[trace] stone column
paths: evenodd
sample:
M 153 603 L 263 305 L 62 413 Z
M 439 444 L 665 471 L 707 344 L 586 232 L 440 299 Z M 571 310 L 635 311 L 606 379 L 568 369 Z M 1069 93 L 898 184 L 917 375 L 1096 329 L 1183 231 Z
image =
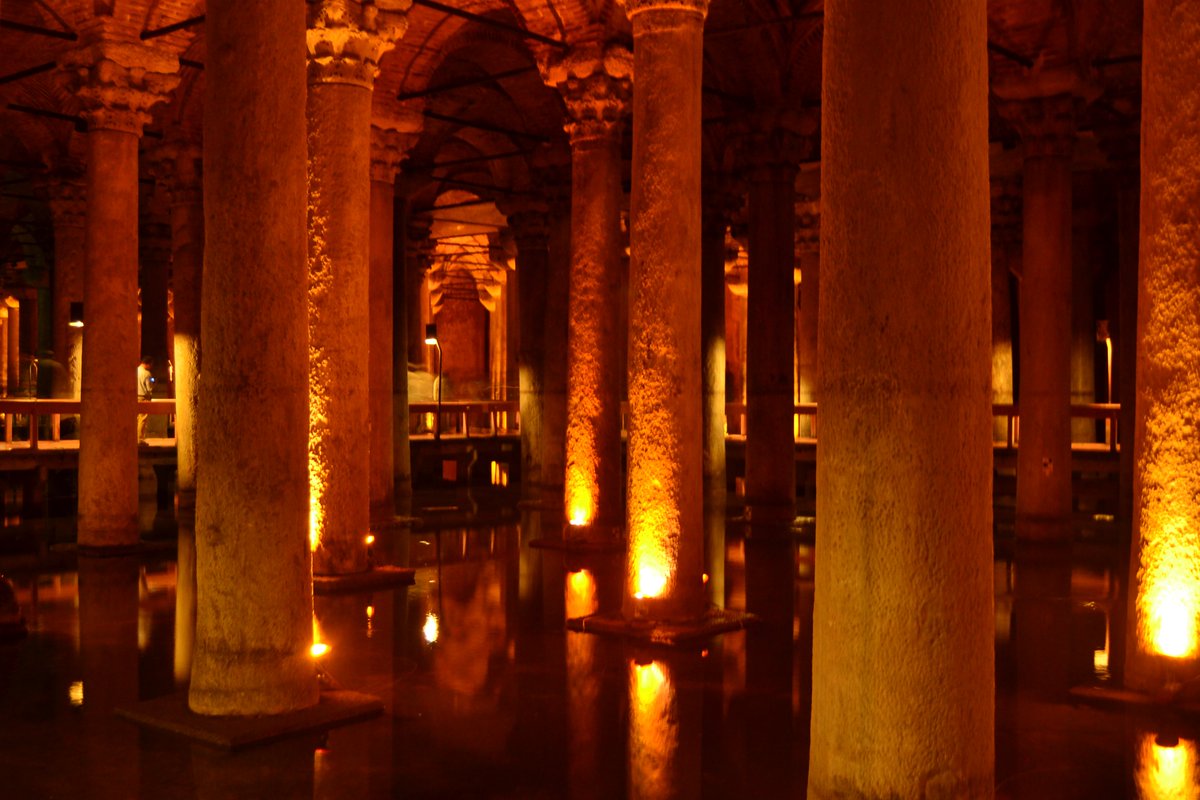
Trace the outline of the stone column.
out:
M 8 305 L 9 335 L 7 341 L 7 362 L 9 395 L 12 396 L 21 391 L 21 364 L 20 360 L 21 328 L 20 318 L 21 312 L 19 299 L 9 298 Z
M 543 409 L 542 424 L 542 488 L 547 501 L 561 506 L 566 466 L 567 396 L 567 342 L 569 326 L 569 300 L 572 251 L 571 247 L 572 229 L 570 209 L 571 197 L 569 165 L 565 161 L 561 164 L 543 169 L 541 179 L 548 207 L 547 216 L 548 252 L 544 325 Z
M 369 567 L 366 541 L 371 509 L 370 448 L 361 445 L 370 439 L 369 371 L 370 313 L 363 313 L 369 308 L 370 148 L 372 89 L 380 58 L 402 34 L 407 21 L 402 14 L 380 14 L 377 5 L 352 6 L 340 0 L 323 0 L 308 7 L 309 269 L 310 401 L 309 470 L 313 567 L 317 574 L 343 574 L 364 571 Z
M 621 133 L 631 94 L 632 54 L 622 45 L 581 44 L 550 69 L 549 82 L 563 94 L 568 112 L 567 130 L 572 152 L 571 206 L 571 256 L 569 268 L 569 324 L 567 335 L 566 466 L 564 484 L 564 509 L 568 540 L 591 542 L 615 542 L 622 520 L 621 427 L 618 318 L 622 237 L 620 213 L 622 197 Z
M 156 221 L 142 224 L 139 234 L 139 260 L 140 264 L 139 289 L 141 304 L 141 325 L 140 354 L 154 358 L 153 374 L 157 383 L 156 397 L 165 397 L 168 384 L 168 367 L 167 363 L 169 351 L 167 335 L 168 321 L 167 295 L 171 266 L 170 262 L 172 249 L 171 228 L 169 221 Z
M 1071 160 L 1074 138 L 1074 98 L 1068 93 L 1048 98 L 1036 98 L 1005 103 L 1001 109 L 1019 130 L 1024 148 L 1023 192 L 1022 273 L 1019 296 L 1020 314 L 1019 392 L 1020 434 L 1017 470 L 1017 535 L 1022 538 L 1057 539 L 1070 537 L 1071 483 L 1070 368 L 1072 309 L 1071 289 L 1072 191 Z
M 77 351 L 80 340 L 80 329 L 69 325 L 71 303 L 83 303 L 83 278 L 86 260 L 85 236 L 86 188 L 82 181 L 71 178 L 62 178 L 52 181 L 50 207 L 54 228 L 55 259 L 53 280 L 52 343 L 55 359 L 63 368 L 54 375 L 53 397 L 74 398 L 78 396 L 79 364 Z
M 200 147 L 176 142 L 170 153 L 170 177 L 172 244 L 172 286 L 175 317 L 172 361 L 175 368 L 175 423 L 177 462 L 177 508 L 180 514 L 194 513 L 197 457 L 196 446 L 198 402 L 198 381 L 201 365 L 200 339 L 201 283 L 204 252 L 204 213 Z
M 701 289 L 700 266 L 701 77 L 704 22 L 708 0 L 626 0 L 625 6 L 633 27 L 635 72 L 631 223 L 628 462 L 628 541 L 624 614 L 659 619 L 698 617 L 705 609 L 703 533 L 700 320 Z
M 993 178 L 991 182 L 992 292 L 992 404 L 1012 404 L 1014 400 L 1014 372 L 1011 279 L 1014 267 L 1020 272 L 1021 258 L 1021 182 L 1018 175 L 1002 178 Z M 1008 426 L 1006 418 L 993 418 L 993 440 L 1007 442 Z
M 305 183 L 306 156 L 304 107 L 295 100 L 305 94 L 304 7 L 289 0 L 209 0 L 206 10 L 207 42 L 204 141 L 205 244 L 202 313 L 202 349 L 205 354 L 197 429 L 199 456 L 196 526 L 197 620 L 189 706 L 193 712 L 214 715 L 278 714 L 311 706 L 319 700 L 316 673 L 309 651 L 312 640 L 311 572 L 308 546 L 307 389 L 308 356 Z
M 825 8 L 823 83 L 820 360 L 821 404 L 817 490 L 819 557 L 816 561 L 809 797 L 992 797 L 994 789 L 994 621 L 991 512 L 990 380 L 987 26 L 985 0 L 965 0 L 929 15 L 924 0 L 830 0 Z
M 402 272 L 397 295 L 393 257 L 396 222 L 396 177 L 403 154 L 403 144 L 396 132 L 373 126 L 371 133 L 368 300 L 369 304 L 368 365 L 370 446 L 369 519 L 371 530 L 392 524 L 396 516 L 396 491 L 411 494 L 408 425 L 396 425 L 397 420 L 406 420 L 408 403 L 406 370 L 396 376 L 394 355 L 397 350 L 406 358 L 407 346 L 404 329 L 402 322 L 405 314 Z M 401 324 L 396 326 L 395 312 L 402 316 Z
M 78 544 L 83 548 L 131 547 L 137 544 L 136 368 L 139 358 L 137 320 L 138 204 L 138 141 L 152 105 L 164 99 L 177 83 L 178 58 L 161 50 L 110 38 L 105 17 L 79 31 L 83 45 L 60 56 L 59 61 L 82 104 L 88 127 L 87 215 L 84 296 L 89 357 L 83 365 L 79 469 Z
M 710 172 L 703 175 L 703 207 L 701 249 L 701 334 L 702 380 L 704 396 L 703 409 L 703 470 L 705 499 L 710 507 L 723 509 L 726 496 L 726 450 L 725 446 L 726 364 L 725 275 L 726 237 L 730 209 L 742 201 L 725 186 L 725 179 Z
M 818 403 L 820 372 L 817 358 L 820 273 L 820 223 L 819 208 L 816 203 L 809 203 L 810 208 L 797 220 L 796 239 L 797 258 L 801 273 L 799 315 L 797 330 L 797 401 L 801 403 Z M 800 418 L 800 436 L 816 436 L 816 429 L 811 418 Z
M 533 499 L 542 479 L 542 421 L 544 374 L 544 325 L 546 298 L 546 284 L 549 256 L 545 212 L 541 207 L 517 210 L 507 217 L 517 245 L 517 266 L 520 316 L 519 387 L 521 445 L 522 449 L 521 474 L 522 497 Z
M 1200 398 L 1196 374 L 1200 361 L 1200 323 L 1196 311 L 1200 298 L 1200 253 L 1195 246 L 1200 230 L 1200 145 L 1193 134 L 1200 90 L 1194 79 L 1200 67 L 1200 6 L 1180 0 L 1146 0 L 1143 27 L 1140 281 L 1138 303 L 1136 460 L 1135 465 L 1130 626 L 1125 679 L 1128 687 L 1160 694 L 1195 676 L 1200 658 L 1200 440 L 1195 436 Z
M 749 283 L 748 290 L 746 476 L 746 518 L 762 533 L 761 525 L 790 526 L 795 514 L 794 353 L 794 275 L 795 183 L 800 160 L 809 154 L 817 120 L 786 114 L 769 114 L 752 122 L 753 130 L 746 140 L 744 158 L 749 167 L 748 218 Z

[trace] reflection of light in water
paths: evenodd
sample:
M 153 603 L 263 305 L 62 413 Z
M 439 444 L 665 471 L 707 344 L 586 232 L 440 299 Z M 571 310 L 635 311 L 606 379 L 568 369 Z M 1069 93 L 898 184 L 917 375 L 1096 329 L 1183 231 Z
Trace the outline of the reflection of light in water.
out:
M 665 664 L 655 661 L 648 664 L 640 664 L 630 661 L 629 668 L 630 713 L 629 751 L 630 797 L 652 797 L 670 794 L 671 768 L 679 746 L 679 734 L 674 692 L 668 669 Z
M 438 640 L 439 634 L 439 621 L 437 615 L 430 611 L 426 616 L 422 631 L 424 638 L 427 643 L 433 644 Z
M 1196 781 L 1197 750 L 1194 741 L 1180 740 L 1173 746 L 1164 746 L 1157 743 L 1154 733 L 1146 732 L 1140 737 L 1134 778 L 1140 800 L 1200 800 L 1200 789 Z
M 366 634 L 367 638 L 373 638 L 373 619 L 375 611 L 373 604 L 366 607 Z
M 74 707 L 79 707 L 83 705 L 84 699 L 84 685 L 82 681 L 74 681 L 69 685 L 68 692 L 70 705 Z
M 595 613 L 598 603 L 596 596 L 596 590 L 595 579 L 587 569 L 569 573 L 567 577 L 565 602 L 567 619 L 584 617 Z

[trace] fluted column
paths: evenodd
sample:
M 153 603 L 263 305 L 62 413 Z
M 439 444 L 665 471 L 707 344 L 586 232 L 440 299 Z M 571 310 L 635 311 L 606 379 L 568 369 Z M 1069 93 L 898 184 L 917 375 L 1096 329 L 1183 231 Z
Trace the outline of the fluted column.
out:
M 407 20 L 402 14 L 382 13 L 377 5 L 354 6 L 341 0 L 325 0 L 308 6 L 309 268 L 310 398 L 309 468 L 312 542 L 315 574 L 347 574 L 369 568 L 366 542 L 371 510 L 370 455 L 370 403 L 369 377 L 362 368 L 368 359 L 370 336 L 369 240 L 371 199 L 370 152 L 372 90 L 379 60 L 403 33 Z
M 794 343 L 795 339 L 794 274 L 795 182 L 800 160 L 811 152 L 817 122 L 814 117 L 800 118 L 790 114 L 771 114 L 750 123 L 756 127 L 746 138 L 744 158 L 749 167 L 748 224 L 749 270 L 748 274 L 747 345 L 746 517 L 756 525 L 789 526 L 795 511 L 794 383 Z
M 1195 245 L 1200 234 L 1200 145 L 1195 136 L 1195 111 L 1200 103 L 1200 89 L 1194 80 L 1200 67 L 1200 6 L 1182 0 L 1147 0 L 1144 12 L 1143 43 L 1140 272 L 1138 305 L 1136 458 L 1134 482 L 1131 631 L 1126 666 L 1126 685 L 1159 694 L 1192 679 L 1200 665 L 1200 438 L 1195 434 L 1200 415 L 1200 385 L 1195 378 L 1200 365 L 1200 253 Z
M 660 619 L 697 617 L 704 611 L 701 389 L 700 327 L 701 167 L 701 81 L 704 20 L 708 9 L 708 0 L 625 0 L 634 35 L 633 153 L 631 213 L 629 412 L 628 449 L 628 547 L 624 614 Z
M 103 18 L 79 32 L 84 45 L 61 55 L 59 61 L 82 104 L 88 125 L 86 255 L 84 277 L 87 353 L 82 369 L 78 536 L 81 548 L 129 547 L 137 544 L 136 366 L 138 362 L 137 295 L 138 235 L 138 140 L 149 117 L 149 108 L 164 99 L 178 82 L 176 56 L 153 48 L 111 38 Z
M 200 147 L 176 142 L 171 148 L 169 158 L 169 183 L 171 199 L 172 253 L 172 284 L 174 315 L 173 360 L 175 372 L 175 415 L 177 508 L 180 514 L 194 513 L 197 457 L 196 445 L 198 404 L 198 380 L 201 366 L 200 335 L 202 269 L 204 256 L 204 213 Z
M 1074 142 L 1074 99 L 1069 93 L 1047 98 L 1022 99 L 1003 104 L 1001 109 L 1020 131 L 1024 152 L 1023 188 L 1022 273 L 1019 296 L 1020 314 L 1019 392 L 1020 434 L 1017 470 L 1017 536 L 1038 539 L 1069 537 L 1072 507 L 1071 474 L 1070 368 L 1072 309 L 1071 287 L 1072 193 L 1071 158 Z
M 319 690 L 309 650 L 312 642 L 311 570 L 308 545 L 307 420 L 308 353 L 305 186 L 306 151 L 304 107 L 295 101 L 305 93 L 304 7 L 290 0 L 209 0 L 206 9 L 204 164 L 205 244 L 201 335 L 204 362 L 197 428 L 199 456 L 196 526 L 197 619 L 189 707 L 198 714 L 249 715 L 280 713 L 315 705 Z
M 544 325 L 548 260 L 548 241 L 544 208 L 529 208 L 510 214 L 508 218 L 517 245 L 517 265 L 520 317 L 519 384 L 520 428 L 522 455 L 521 477 L 522 497 L 533 499 L 542 479 L 542 422 L 544 371 Z
M 399 281 L 395 281 L 396 179 L 406 142 L 398 131 L 373 127 L 371 157 L 369 285 L 369 362 L 368 366 L 370 437 L 370 524 L 372 528 L 392 524 L 396 515 L 396 494 L 411 495 L 408 413 L 407 370 L 396 370 L 395 355 L 399 351 L 403 364 L 407 363 L 406 313 L 403 270 Z
M 62 369 L 55 373 L 52 393 L 54 397 L 74 398 L 78 396 L 79 386 L 80 329 L 69 325 L 71 304 L 83 302 L 83 278 L 86 260 L 86 186 L 82 180 L 71 178 L 58 178 L 50 185 L 51 199 L 49 204 L 54 228 L 55 261 L 53 278 L 52 343 L 54 354 Z
M 590 43 L 578 46 L 550 69 L 549 82 L 560 90 L 566 102 L 572 158 L 571 203 L 571 255 L 568 292 L 566 462 L 564 485 L 564 509 L 568 540 L 587 542 L 614 541 L 621 526 L 622 490 L 619 332 L 622 180 L 621 133 L 631 91 L 632 54 L 622 45 Z
M 990 402 L 987 17 L 985 0 L 961 0 L 929 15 L 926 0 L 830 0 L 826 3 L 822 100 L 820 402 L 816 535 L 822 550 L 816 562 L 809 798 L 990 798 L 994 791 L 994 605 L 992 572 Z

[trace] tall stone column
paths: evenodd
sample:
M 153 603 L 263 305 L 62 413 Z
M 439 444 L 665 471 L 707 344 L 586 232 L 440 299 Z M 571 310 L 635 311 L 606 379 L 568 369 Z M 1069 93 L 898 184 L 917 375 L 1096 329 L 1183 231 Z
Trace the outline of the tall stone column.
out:
M 725 445 L 726 361 L 725 278 L 726 237 L 730 210 L 742 201 L 725 186 L 726 179 L 711 173 L 703 175 L 703 206 L 701 252 L 701 343 L 703 398 L 703 468 L 705 500 L 712 509 L 723 508 L 726 495 L 726 450 Z
M 991 513 L 990 376 L 987 22 L 985 0 L 965 0 L 928 15 L 925 0 L 832 0 L 826 3 L 823 78 L 820 361 L 821 385 L 816 535 L 822 544 L 815 575 L 812 712 L 808 797 L 992 797 L 994 789 L 994 620 Z
M 168 384 L 168 289 L 171 266 L 170 262 L 172 249 L 170 221 L 156 221 L 142 224 L 139 239 L 139 254 L 140 268 L 139 283 L 141 303 L 141 355 L 154 358 L 153 373 L 159 387 L 158 397 L 166 397 L 165 390 Z
M 371 512 L 370 447 L 362 447 L 364 438 L 370 441 L 369 362 L 370 325 L 369 246 L 371 197 L 370 152 L 372 89 L 380 58 L 402 34 L 407 21 L 402 14 L 381 13 L 373 3 L 359 8 L 338 0 L 324 0 L 308 6 L 309 267 L 310 403 L 309 467 L 313 569 L 317 574 L 344 574 L 363 571 L 369 567 L 366 540 Z
M 790 526 L 795 512 L 794 380 L 794 275 L 795 183 L 800 161 L 810 151 L 817 120 L 799 118 L 790 114 L 771 114 L 750 123 L 755 127 L 744 143 L 749 171 L 748 216 L 748 295 L 746 476 L 746 516 L 759 533 L 762 525 Z
M 209 0 L 205 11 L 207 41 L 204 138 L 205 244 L 201 335 L 204 363 L 197 429 L 199 456 L 196 531 L 197 618 L 189 707 L 198 714 L 251 715 L 281 713 L 315 705 L 319 690 L 309 650 L 312 640 L 312 604 L 308 528 L 307 436 L 308 428 L 308 355 L 305 181 L 306 159 L 304 107 L 295 101 L 305 93 L 305 8 L 291 0 Z
M 198 381 L 201 365 L 200 336 L 202 266 L 204 255 L 204 214 L 200 148 L 195 145 L 175 143 L 171 146 L 169 182 L 171 201 L 172 254 L 172 286 L 175 322 L 172 360 L 175 370 L 175 430 L 177 462 L 176 483 L 178 513 L 183 514 L 194 513 L 197 458 L 196 444 L 198 404 Z
M 1022 276 L 1019 295 L 1020 315 L 1019 389 L 1020 437 L 1017 462 L 1017 536 L 1032 539 L 1061 539 L 1070 536 L 1071 482 L 1070 368 L 1072 309 L 1071 287 L 1072 195 L 1071 158 L 1074 140 L 1074 99 L 1069 93 L 1047 98 L 1023 99 L 1004 104 L 1002 110 L 1020 132 L 1024 149 L 1023 189 Z
M 517 265 L 520 317 L 519 385 L 520 431 L 522 452 L 521 473 L 522 496 L 526 499 L 535 499 L 535 489 L 542 484 L 542 424 L 545 344 L 543 323 L 545 316 L 547 275 L 549 258 L 545 211 L 541 207 L 515 211 L 507 216 L 517 245 Z
M 137 545 L 136 367 L 139 360 L 137 318 L 138 212 L 138 141 L 152 105 L 165 99 L 178 82 L 176 56 L 152 48 L 112 38 L 107 31 L 108 18 L 101 18 L 79 31 L 83 45 L 60 56 L 59 63 L 80 100 L 88 127 L 87 211 L 84 292 L 88 357 L 82 371 L 79 482 L 78 544 L 83 548 L 127 547 Z
M 394 264 L 396 217 L 396 177 L 405 149 L 402 135 L 396 131 L 373 126 L 371 152 L 369 286 L 369 326 L 368 369 L 370 436 L 370 525 L 372 529 L 393 524 L 397 513 L 396 494 L 411 495 L 409 436 L 408 425 L 396 423 L 408 420 L 407 369 L 397 370 L 395 354 L 400 352 L 402 363 L 407 364 L 407 337 L 404 274 L 396 281 Z
M 549 82 L 562 92 L 568 111 L 567 129 L 572 153 L 571 206 L 571 256 L 569 270 L 567 353 L 566 464 L 564 483 L 564 509 L 568 540 L 597 543 L 615 541 L 622 522 L 621 425 L 619 337 L 622 181 L 621 133 L 631 94 L 632 54 L 623 45 L 590 43 L 578 46 L 549 70 Z
M 820 284 L 820 249 L 819 245 L 820 225 L 819 206 L 815 203 L 809 203 L 810 208 L 797 219 L 796 242 L 797 261 L 801 272 L 799 311 L 799 319 L 797 327 L 797 377 L 796 396 L 799 403 L 818 403 L 820 375 L 819 364 L 817 357 L 818 347 L 819 292 Z M 800 431 L 801 436 L 815 436 L 816 432 L 812 418 L 801 418 Z
M 1021 182 L 1019 176 L 1002 177 L 991 180 L 992 303 L 992 403 L 997 404 L 1012 404 L 1014 400 L 1014 374 L 1011 278 L 1014 268 L 1019 272 L 1021 268 Z M 993 418 L 993 439 L 1006 442 L 1008 434 L 1006 418 Z
M 1125 681 L 1132 688 L 1159 693 L 1194 676 L 1200 663 L 1200 439 L 1195 436 L 1200 398 L 1196 374 L 1200 361 L 1200 254 L 1195 245 L 1200 232 L 1200 145 L 1193 134 L 1200 92 L 1194 78 L 1200 68 L 1200 6 L 1180 0 L 1146 0 L 1143 29 L 1140 281 L 1138 302 L 1136 459 L 1135 463 L 1130 628 Z
M 628 536 L 624 614 L 660 620 L 697 617 L 704 611 L 701 386 L 700 326 L 701 194 L 701 88 L 703 29 L 708 0 L 625 0 L 634 35 L 633 148 L 631 222 L 628 462 L 627 500 Z
M 569 325 L 569 300 L 572 252 L 571 247 L 572 229 L 570 209 L 571 196 L 569 163 L 562 163 L 541 169 L 541 184 L 546 193 L 548 249 L 545 314 L 544 319 L 542 449 L 543 466 L 541 485 L 546 501 L 561 506 L 566 466 L 567 401 L 567 344 Z
M 52 181 L 50 207 L 54 230 L 55 261 L 53 278 L 52 343 L 55 359 L 63 368 L 54 376 L 53 393 L 54 397 L 73 398 L 78 397 L 80 329 L 69 325 L 71 303 L 83 303 L 83 278 L 86 260 L 86 187 L 82 180 L 66 177 Z

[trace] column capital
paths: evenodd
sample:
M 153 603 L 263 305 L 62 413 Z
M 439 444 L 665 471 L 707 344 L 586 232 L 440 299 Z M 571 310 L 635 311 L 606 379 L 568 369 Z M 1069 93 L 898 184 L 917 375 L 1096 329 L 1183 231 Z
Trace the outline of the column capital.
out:
M 54 227 L 84 227 L 86 219 L 86 184 L 81 176 L 56 176 L 49 179 L 47 186 L 50 195 L 49 206 Z
M 309 85 L 326 84 L 347 84 L 372 89 L 382 56 L 394 47 L 407 28 L 407 11 L 411 6 L 411 0 L 365 0 L 360 4 L 344 0 L 319 0 L 308 6 L 307 48 Z
M 418 116 L 414 118 L 375 120 L 371 125 L 370 160 L 371 181 L 393 183 L 400 170 L 400 165 L 419 138 L 422 118 Z
M 1022 198 L 1021 187 L 1022 181 L 1019 175 L 1000 177 L 993 177 L 990 182 L 992 238 L 993 246 L 1012 250 L 1020 245 L 1022 234 Z
M 795 253 L 817 253 L 820 249 L 820 218 L 819 203 L 809 201 L 802 203 L 797 203 L 797 209 L 794 233 L 794 243 Z
M 627 16 L 632 20 L 635 16 L 644 12 L 653 11 L 695 16 L 703 20 L 707 14 L 710 0 L 619 0 L 624 5 Z
M 548 208 L 546 203 L 530 200 L 503 206 L 501 210 L 507 217 L 509 227 L 519 250 L 534 249 L 544 249 L 548 247 L 549 233 Z
M 619 136 L 623 120 L 628 115 L 632 97 L 633 53 L 627 46 L 614 42 L 589 41 L 576 45 L 561 58 L 549 64 L 544 71 L 545 82 L 560 92 L 565 102 L 569 117 L 565 127 L 573 147 L 590 140 L 609 139 Z
M 749 169 L 750 180 L 754 182 L 783 179 L 793 179 L 801 161 L 816 157 L 820 124 L 817 112 L 810 110 L 799 111 L 779 110 L 754 114 L 741 131 L 740 146 L 740 157 Z
M 170 195 L 171 205 L 197 204 L 202 202 L 202 149 L 199 143 L 184 139 L 171 139 L 154 149 L 152 156 L 154 177 L 165 185 Z
M 81 101 L 83 113 L 90 130 L 115 130 L 140 136 L 144 126 L 150 119 L 149 109 L 156 104 L 166 100 L 179 82 L 177 57 L 171 53 L 139 43 L 128 42 L 106 37 L 102 28 L 82 32 L 85 44 L 59 55 L 58 64 L 65 74 L 68 87 Z
M 1051 96 L 1014 99 L 999 99 L 996 105 L 998 111 L 1016 130 L 1022 141 L 1025 158 L 1050 157 L 1069 157 L 1073 152 L 1076 135 L 1076 97 L 1072 94 L 1064 93 Z

